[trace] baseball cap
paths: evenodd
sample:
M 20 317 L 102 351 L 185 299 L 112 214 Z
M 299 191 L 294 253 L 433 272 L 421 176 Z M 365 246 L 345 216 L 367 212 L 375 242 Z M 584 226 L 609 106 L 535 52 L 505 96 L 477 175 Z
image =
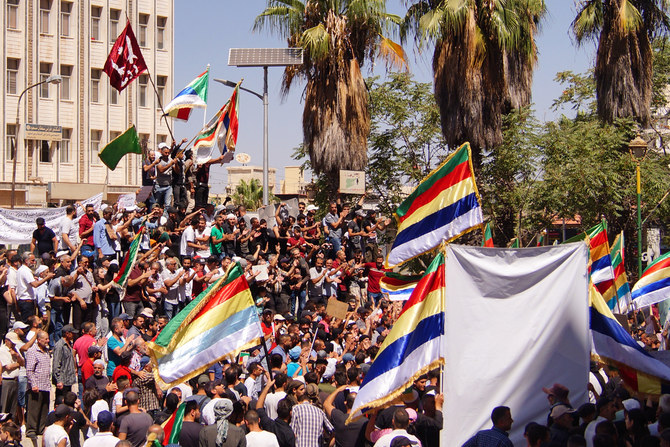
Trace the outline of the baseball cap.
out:
M 127 313 L 123 313 L 119 315 L 118 318 L 122 320 L 132 320 L 132 316 L 131 318 Z
M 13 326 L 13 329 L 25 329 L 29 327 L 27 324 L 21 321 L 16 321 Z
M 306 207 L 306 211 L 309 212 L 318 210 L 318 207 L 314 205 L 309 205 Z
M 226 217 L 226 219 L 237 219 L 237 217 L 235 215 L 231 213 L 232 214 L 228 214 Z
M 89 346 L 87 351 L 89 356 L 91 356 L 98 352 L 102 352 L 102 348 L 96 344 L 92 344 L 94 345 Z
M 107 428 L 111 426 L 115 419 L 113 414 L 106 410 L 102 410 L 104 411 L 99 412 L 97 416 L 97 422 L 100 427 Z
M 286 320 L 281 314 L 277 314 L 274 316 L 274 320 L 284 321 Z
M 169 148 L 169 147 L 166 142 L 162 142 L 158 144 L 158 149 Z
M 64 404 L 59 404 L 54 411 L 56 417 L 61 418 L 62 418 L 71 414 L 72 413 L 72 409 L 68 406 Z
M 541 388 L 546 394 L 554 396 L 562 400 L 566 401 L 568 397 L 569 392 L 568 388 L 561 384 L 556 383 L 550 388 Z
M 74 326 L 70 324 L 67 324 L 61 328 L 63 333 L 68 332 L 75 334 L 79 332 Z
M 9 340 L 16 345 L 20 343 L 21 341 L 17 334 L 14 332 L 10 332 L 5 335 L 5 339 L 7 339 Z
M 417 442 L 409 439 L 408 437 L 404 436 L 400 435 L 402 436 L 397 436 L 392 439 L 390 445 L 390 447 L 404 447 L 408 446 L 417 445 Z
M 140 315 L 146 318 L 152 319 L 154 318 L 153 309 L 151 308 L 145 308 L 141 313 Z

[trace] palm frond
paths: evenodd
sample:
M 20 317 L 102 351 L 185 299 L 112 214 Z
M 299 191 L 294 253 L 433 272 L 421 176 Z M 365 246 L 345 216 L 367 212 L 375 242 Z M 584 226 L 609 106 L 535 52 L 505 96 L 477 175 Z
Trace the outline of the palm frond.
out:
M 578 44 L 582 42 L 583 40 L 596 38 L 603 25 L 604 18 L 603 9 L 603 5 L 601 0 L 590 0 L 583 5 L 583 6 L 572 23 L 571 27 L 575 35 Z
M 386 60 L 388 65 L 399 70 L 409 71 L 409 66 L 405 52 L 401 45 L 398 44 L 390 39 L 379 34 L 380 41 L 379 50 L 380 55 Z
M 618 12 L 618 26 L 620 31 L 627 34 L 638 31 L 641 27 L 643 23 L 642 21 L 642 17 L 639 10 L 628 0 L 624 0 Z
M 328 56 L 330 45 L 330 36 L 322 22 L 318 25 L 304 31 L 299 42 L 303 48 L 313 60 L 318 60 Z

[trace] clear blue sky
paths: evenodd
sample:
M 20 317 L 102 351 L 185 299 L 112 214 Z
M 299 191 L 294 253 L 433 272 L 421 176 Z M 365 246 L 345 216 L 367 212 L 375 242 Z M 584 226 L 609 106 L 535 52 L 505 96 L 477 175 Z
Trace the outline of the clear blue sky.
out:
M 262 93 L 263 85 L 262 68 L 240 68 L 227 66 L 229 48 L 277 48 L 286 46 L 286 42 L 268 31 L 252 32 L 254 18 L 264 9 L 266 2 L 261 0 L 239 2 L 206 0 L 176 1 L 175 2 L 175 71 L 174 88 L 177 92 L 204 70 L 207 64 L 211 64 L 211 78 L 220 78 L 236 81 L 243 77 L 245 87 Z M 557 72 L 567 70 L 582 72 L 592 66 L 596 48 L 591 43 L 578 49 L 568 30 L 575 13 L 574 3 L 563 0 L 547 0 L 548 11 L 541 25 L 537 41 L 539 57 L 534 76 L 533 95 L 534 107 L 539 120 L 552 120 L 556 115 L 550 108 L 552 101 L 561 94 L 561 86 L 553 80 Z M 305 83 L 296 83 L 286 99 L 279 96 L 282 68 L 269 68 L 269 165 L 277 169 L 277 185 L 283 177 L 283 167 L 299 164 L 290 158 L 292 151 L 302 140 L 302 96 Z M 261 100 L 243 91 L 240 98 L 240 123 L 237 151 L 251 154 L 251 165 L 262 165 L 262 129 L 263 109 Z M 431 61 L 433 49 L 428 47 L 423 54 L 418 54 L 415 48 L 409 44 L 404 47 L 410 58 L 410 67 L 415 79 L 424 82 L 432 82 Z M 212 116 L 230 96 L 232 89 L 210 80 L 208 118 Z M 203 110 L 194 110 L 188 123 L 176 122 L 175 127 L 176 138 L 192 138 L 203 125 Z M 226 182 L 225 166 L 213 168 L 210 180 L 213 192 L 222 192 Z M 405 11 L 400 0 L 389 0 L 387 4 L 390 12 L 402 15 Z M 364 76 L 374 74 L 385 75 L 381 65 L 371 74 L 369 64 L 364 69 Z

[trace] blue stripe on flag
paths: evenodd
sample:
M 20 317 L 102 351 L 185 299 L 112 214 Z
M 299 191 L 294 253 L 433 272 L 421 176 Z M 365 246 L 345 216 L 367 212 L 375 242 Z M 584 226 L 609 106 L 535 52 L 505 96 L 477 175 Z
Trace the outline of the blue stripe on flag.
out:
M 598 271 L 604 269 L 608 267 L 611 267 L 611 259 L 609 254 L 604 256 L 597 260 L 593 261 L 591 269 L 592 272 Z
M 472 193 L 426 217 L 398 233 L 392 247 L 395 248 L 420 237 L 437 229 L 437 228 L 446 227 L 450 222 L 474 209 L 479 207 L 476 194 Z
M 617 290 L 617 295 L 619 299 L 623 298 L 626 294 L 630 293 L 630 287 L 627 281 Z
M 393 369 L 401 365 L 410 354 L 427 342 L 444 334 L 444 313 L 440 312 L 424 319 L 418 323 L 415 329 L 411 332 L 399 338 L 388 346 L 375 358 L 373 363 L 361 386 L 363 386 L 372 380 Z
M 642 296 L 661 289 L 665 288 L 670 287 L 670 278 L 664 278 L 647 285 L 632 291 L 632 297 L 634 300 Z M 669 296 L 670 298 L 670 291 Z
M 618 343 L 632 348 L 649 358 L 651 356 L 641 347 L 637 343 L 626 331 L 619 323 L 601 314 L 594 308 L 590 306 L 590 329 L 600 333 L 613 339 Z
M 175 96 L 175 98 L 180 96 L 193 95 L 198 96 L 198 93 L 191 87 L 189 87 L 187 86 Z

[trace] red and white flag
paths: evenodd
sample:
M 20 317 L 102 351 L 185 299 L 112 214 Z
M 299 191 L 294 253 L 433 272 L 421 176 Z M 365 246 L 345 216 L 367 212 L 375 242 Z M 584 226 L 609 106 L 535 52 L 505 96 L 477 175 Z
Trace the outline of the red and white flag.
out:
M 110 84 L 120 92 L 131 82 L 148 68 L 147 67 L 132 29 L 129 20 L 126 26 L 117 39 L 109 54 L 103 70 L 110 77 Z

